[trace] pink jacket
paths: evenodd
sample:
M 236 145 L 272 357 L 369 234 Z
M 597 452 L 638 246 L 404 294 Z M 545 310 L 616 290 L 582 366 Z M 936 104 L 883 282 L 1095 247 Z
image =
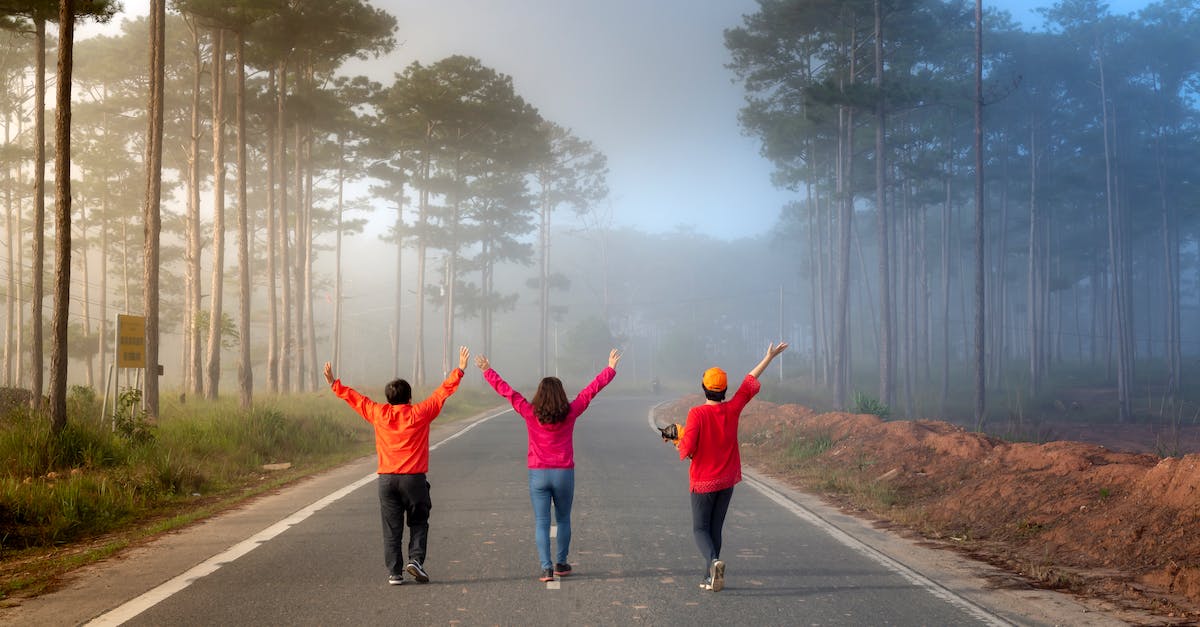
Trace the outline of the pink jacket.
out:
M 524 418 L 528 434 L 528 469 L 565 469 L 574 468 L 573 449 L 573 430 L 577 419 L 585 411 L 596 394 L 612 381 L 616 374 L 614 369 L 606 366 L 571 402 L 567 418 L 557 424 L 543 424 L 538 422 L 532 405 L 522 395 L 511 388 L 496 371 L 490 368 L 484 372 L 484 377 L 497 393 L 509 400 L 516 412 Z

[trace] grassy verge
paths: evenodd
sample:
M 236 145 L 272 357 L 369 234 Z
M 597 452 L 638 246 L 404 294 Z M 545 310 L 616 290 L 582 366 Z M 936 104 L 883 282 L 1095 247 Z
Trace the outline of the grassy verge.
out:
M 72 388 L 68 425 L 58 436 L 51 436 L 47 417 L 18 407 L 0 416 L 0 604 L 13 595 L 27 596 L 50 590 L 63 574 L 169 531 L 219 513 L 243 501 L 374 451 L 372 428 L 340 400 L 327 392 L 268 398 L 243 411 L 234 399 L 184 402 L 163 398 L 159 421 L 151 425 L 138 410 L 136 395 L 124 396 L 115 418 L 102 420 L 98 401 L 88 388 Z M 440 421 L 447 422 L 475 414 L 496 405 L 496 395 L 462 389 L 447 406 Z

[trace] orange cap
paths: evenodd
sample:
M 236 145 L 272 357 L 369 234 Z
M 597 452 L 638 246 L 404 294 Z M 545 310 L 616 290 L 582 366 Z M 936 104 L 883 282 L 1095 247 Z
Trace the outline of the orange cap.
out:
M 716 392 L 721 392 L 726 390 L 727 386 L 727 377 L 724 371 L 716 367 L 711 367 L 703 373 L 702 384 L 705 389 Z

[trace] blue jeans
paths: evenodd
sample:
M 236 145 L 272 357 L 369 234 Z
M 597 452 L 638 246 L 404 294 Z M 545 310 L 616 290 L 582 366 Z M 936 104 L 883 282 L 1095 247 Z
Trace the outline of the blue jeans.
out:
M 566 564 L 571 540 L 571 525 L 570 518 L 574 488 L 574 469 L 529 469 L 529 487 L 535 522 L 535 538 L 542 570 L 551 568 L 556 564 Z M 550 561 L 550 511 L 553 503 L 557 528 L 557 550 L 555 562 Z

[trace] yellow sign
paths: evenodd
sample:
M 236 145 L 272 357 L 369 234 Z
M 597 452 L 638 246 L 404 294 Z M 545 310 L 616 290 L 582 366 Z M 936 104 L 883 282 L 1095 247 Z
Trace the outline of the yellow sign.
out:
M 145 354 L 145 318 L 141 316 L 119 315 L 117 317 L 117 368 L 144 368 L 146 359 Z

